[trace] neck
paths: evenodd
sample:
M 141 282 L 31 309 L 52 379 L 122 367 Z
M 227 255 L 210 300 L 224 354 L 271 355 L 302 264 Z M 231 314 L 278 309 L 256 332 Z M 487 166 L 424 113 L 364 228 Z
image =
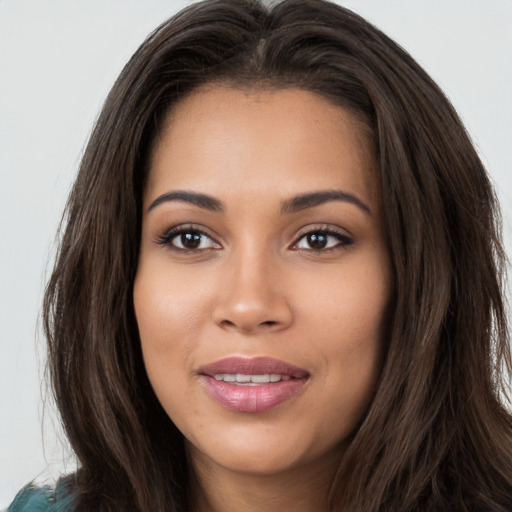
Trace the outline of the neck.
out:
M 191 511 L 196 512 L 249 512 L 281 512 L 286 509 L 296 512 L 319 512 L 328 510 L 327 497 L 339 460 L 321 460 L 310 463 L 306 468 L 294 468 L 275 474 L 256 475 L 233 471 L 216 465 L 203 456 L 191 458 L 193 474 L 191 492 Z

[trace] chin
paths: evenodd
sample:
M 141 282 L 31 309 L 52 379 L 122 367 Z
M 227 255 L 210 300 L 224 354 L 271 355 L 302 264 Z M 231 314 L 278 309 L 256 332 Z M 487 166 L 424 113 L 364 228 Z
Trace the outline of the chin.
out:
M 339 444 L 339 450 L 330 445 L 322 445 L 314 441 L 315 437 L 308 432 L 303 432 L 291 429 L 289 425 L 283 424 L 275 431 L 275 426 L 266 425 L 262 422 L 255 427 L 241 426 L 229 429 L 221 434 L 211 436 L 216 439 L 216 443 L 206 442 L 202 447 L 200 443 L 187 441 L 187 450 L 192 457 L 203 461 L 209 466 L 213 464 L 230 472 L 246 475 L 261 476 L 274 476 L 287 473 L 303 466 L 318 463 L 332 457 L 333 452 L 337 452 L 337 458 L 341 457 L 343 443 Z

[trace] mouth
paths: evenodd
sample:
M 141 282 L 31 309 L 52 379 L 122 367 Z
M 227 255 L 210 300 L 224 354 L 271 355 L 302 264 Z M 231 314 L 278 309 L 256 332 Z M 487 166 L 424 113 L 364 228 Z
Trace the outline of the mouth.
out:
M 201 368 L 198 373 L 210 397 L 223 407 L 232 411 L 254 413 L 267 411 L 286 401 L 302 390 L 306 384 L 310 376 L 306 370 L 279 360 L 271 358 L 246 358 L 234 357 L 220 360 Z
M 292 378 L 287 375 L 271 374 L 251 375 L 247 375 L 238 373 L 236 374 L 215 374 L 214 379 L 218 381 L 229 382 L 238 385 L 243 385 L 254 386 L 271 383 L 290 380 Z

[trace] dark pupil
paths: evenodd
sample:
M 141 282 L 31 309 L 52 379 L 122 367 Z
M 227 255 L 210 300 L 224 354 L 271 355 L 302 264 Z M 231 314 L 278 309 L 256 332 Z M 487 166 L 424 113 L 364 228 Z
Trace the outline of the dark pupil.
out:
M 327 235 L 323 233 L 311 233 L 307 235 L 307 240 L 310 247 L 314 249 L 320 249 L 324 248 L 327 244 Z
M 198 233 L 183 233 L 181 236 L 181 242 L 184 248 L 193 249 L 197 248 L 200 244 L 201 240 L 201 235 Z

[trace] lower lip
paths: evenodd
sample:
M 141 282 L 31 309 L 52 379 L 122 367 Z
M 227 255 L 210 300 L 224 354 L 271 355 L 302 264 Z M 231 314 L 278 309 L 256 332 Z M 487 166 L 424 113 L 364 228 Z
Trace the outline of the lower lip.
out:
M 232 411 L 253 413 L 262 412 L 269 410 L 289 399 L 303 388 L 306 382 L 306 378 L 294 379 L 273 383 L 258 385 L 238 385 L 216 380 L 212 377 L 207 376 L 203 376 L 207 392 L 215 400 L 224 407 Z

